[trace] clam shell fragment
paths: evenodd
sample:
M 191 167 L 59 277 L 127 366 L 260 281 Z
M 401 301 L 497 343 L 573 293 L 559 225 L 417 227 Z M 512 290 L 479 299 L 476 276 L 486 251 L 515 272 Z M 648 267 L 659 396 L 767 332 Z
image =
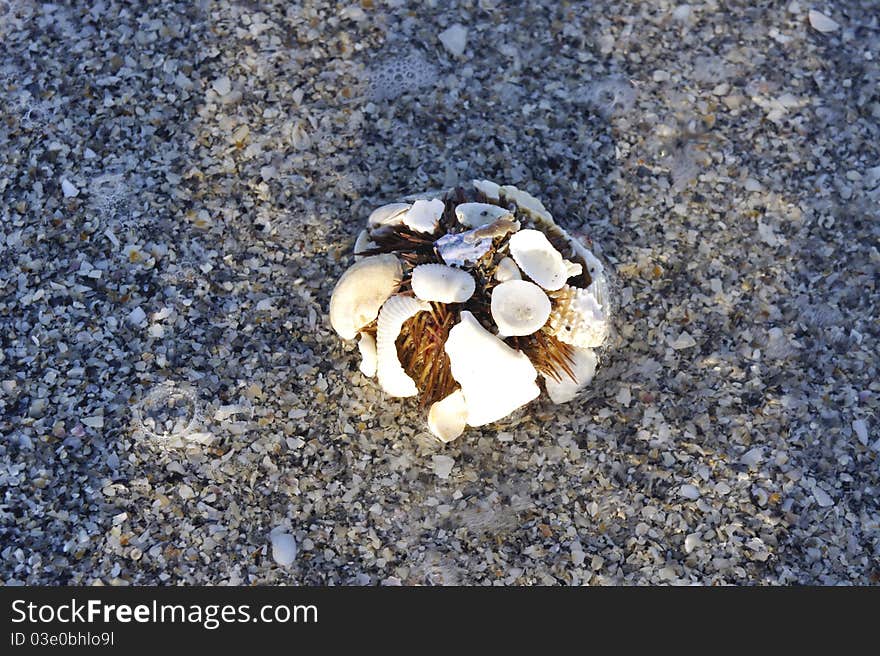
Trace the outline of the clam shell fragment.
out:
M 511 212 L 505 208 L 490 204 L 480 203 L 464 203 L 456 206 L 455 211 L 456 217 L 459 223 L 464 226 L 470 228 L 475 228 L 492 223 L 501 218 L 505 217 L 513 220 L 513 216 Z
M 337 283 L 332 293 L 330 303 L 330 320 L 332 328 L 344 339 L 354 339 L 360 329 L 372 322 L 377 316 L 382 305 L 397 289 L 402 279 L 402 265 L 394 254 L 384 254 L 364 258 L 352 265 L 342 276 Z
M 438 198 L 431 200 L 418 200 L 414 202 L 412 206 L 403 216 L 402 221 L 408 227 L 417 232 L 428 233 L 434 233 L 438 228 L 445 206 L 444 202 Z
M 415 267 L 412 273 L 412 288 L 417 297 L 424 301 L 434 301 L 444 303 L 461 303 L 467 301 L 473 294 L 475 290 L 475 282 L 473 276 L 468 272 L 445 265 L 439 264 L 426 264 Z
M 582 266 L 564 259 L 561 253 L 552 245 L 543 232 L 531 229 L 525 229 L 517 232 L 511 236 L 509 243 L 509 252 L 522 272 L 532 280 L 547 290 L 558 290 L 564 286 L 569 277 L 580 274 L 582 270 Z
M 376 375 L 377 365 L 377 353 L 376 342 L 373 336 L 367 332 L 362 332 L 359 337 L 358 346 L 362 359 L 359 368 L 363 375 L 370 378 Z
M 372 229 L 387 225 L 395 225 L 400 224 L 403 220 L 403 215 L 411 208 L 411 204 L 407 203 L 391 203 L 378 208 L 371 213 L 368 219 L 368 227 Z
M 521 352 L 511 348 L 500 339 L 484 329 L 469 311 L 461 311 L 461 322 L 451 329 L 444 348 L 449 357 L 453 377 L 461 386 L 467 409 L 467 424 L 471 426 L 481 426 L 501 419 L 538 396 L 541 392 L 535 382 L 537 372 L 527 357 Z
M 405 322 L 420 311 L 430 310 L 430 304 L 408 296 L 393 296 L 386 301 L 379 312 L 377 330 L 377 370 L 379 384 L 385 392 L 394 397 L 407 397 L 416 395 L 418 391 L 414 381 L 405 372 L 400 363 L 395 343 Z
M 503 257 L 498 264 L 494 276 L 497 281 L 504 282 L 514 280 L 521 280 L 522 278 L 521 274 L 513 259 L 509 257 Z

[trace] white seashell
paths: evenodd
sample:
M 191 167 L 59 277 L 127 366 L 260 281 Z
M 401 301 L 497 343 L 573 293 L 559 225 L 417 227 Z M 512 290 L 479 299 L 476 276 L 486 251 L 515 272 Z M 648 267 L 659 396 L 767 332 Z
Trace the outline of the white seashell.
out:
M 433 434 L 446 444 L 461 435 L 466 426 L 467 408 L 464 396 L 460 388 L 431 406 L 428 417 L 428 426 Z
M 376 247 L 377 246 L 370 238 L 370 236 L 367 230 L 361 230 L 354 244 L 354 250 L 355 260 L 358 261 L 364 257 L 364 256 L 358 254 Z
M 444 235 L 434 243 L 443 260 L 447 265 L 462 266 L 475 263 L 492 248 L 492 237 L 476 238 L 474 234 L 476 231 L 472 230 L 464 233 Z
M 538 330 L 546 323 L 551 311 L 551 303 L 545 292 L 539 287 L 533 283 L 521 280 L 514 280 L 500 283 L 492 290 L 490 308 L 493 319 L 498 327 L 500 336 L 522 336 L 532 334 Z
M 415 383 L 405 372 L 400 363 L 395 342 L 405 321 L 421 311 L 431 309 L 429 304 L 414 298 L 405 296 L 393 296 L 386 301 L 379 313 L 377 329 L 377 370 L 379 383 L 383 390 L 391 396 L 400 397 L 415 396 L 418 392 Z
M 431 233 L 436 232 L 445 207 L 444 201 L 437 199 L 432 200 L 418 200 L 414 202 L 412 206 L 403 216 L 403 223 L 416 232 Z
M 537 372 L 527 357 L 484 329 L 469 311 L 461 311 L 461 322 L 451 329 L 444 349 L 450 358 L 451 374 L 461 386 L 467 408 L 467 425 L 480 426 L 499 420 L 535 398 L 541 393 L 535 382 Z
M 412 206 L 408 203 L 391 203 L 378 208 L 371 213 L 368 219 L 368 225 L 371 229 L 386 225 L 396 225 L 402 223 L 404 213 L 408 211 Z
M 498 264 L 494 276 L 497 281 L 504 282 L 514 280 L 521 280 L 522 278 L 521 274 L 513 259 L 509 257 L 504 257 Z
M 372 335 L 363 331 L 359 336 L 358 347 L 362 358 L 360 366 L 360 371 L 367 377 L 371 377 L 375 376 L 377 368 L 377 351 L 376 342 Z
M 459 223 L 467 227 L 472 228 L 480 227 L 492 223 L 501 218 L 506 217 L 512 220 L 514 218 L 511 212 L 505 208 L 495 205 L 480 203 L 463 203 L 455 207 L 455 213 Z
M 475 282 L 473 276 L 465 271 L 440 264 L 424 264 L 414 268 L 412 274 L 412 288 L 417 297 L 425 301 L 435 301 L 443 303 L 461 303 L 467 301 L 473 294 L 475 290 Z
M 524 274 L 547 290 L 558 290 L 564 286 L 569 277 L 580 274 L 582 270 L 581 265 L 564 259 L 559 251 L 555 249 L 544 234 L 537 230 L 526 229 L 515 233 L 509 240 L 509 250 L 510 254 Z
M 337 283 L 332 293 L 330 303 L 330 320 L 332 328 L 344 339 L 354 339 L 360 329 L 373 321 L 379 313 L 381 306 L 396 290 L 402 278 L 402 265 L 394 254 L 384 254 L 364 258 L 352 265 L 342 276 Z
M 572 400 L 580 390 L 587 386 L 592 380 L 596 370 L 597 362 L 597 357 L 591 349 L 581 348 L 576 348 L 573 355 L 573 363 L 572 370 L 575 375 L 575 380 L 571 379 L 567 374 L 563 373 L 559 382 L 551 377 L 544 375 L 547 392 L 553 402 L 559 404 Z
M 475 188 L 486 196 L 490 200 L 500 200 L 500 191 L 501 187 L 497 184 L 488 180 L 473 180 L 472 183 Z
M 593 292 L 593 284 L 587 289 L 566 286 L 554 295 L 555 303 L 548 322 L 552 334 L 561 341 L 582 348 L 591 348 L 601 346 L 609 333 L 609 323 L 607 314 Z
M 554 226 L 555 223 L 550 213 L 539 199 L 524 191 L 520 190 L 516 187 L 511 185 L 505 185 L 500 187 L 500 194 L 506 199 L 514 202 L 518 208 L 533 217 Z

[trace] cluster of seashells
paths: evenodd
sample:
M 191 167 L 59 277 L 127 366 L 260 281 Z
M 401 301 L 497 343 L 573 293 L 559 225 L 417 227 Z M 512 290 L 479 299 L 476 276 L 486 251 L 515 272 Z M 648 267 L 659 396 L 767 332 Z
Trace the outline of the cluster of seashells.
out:
M 373 211 L 355 244 L 355 264 L 344 273 L 333 290 L 330 305 L 331 326 L 344 340 L 358 339 L 362 374 L 377 378 L 382 390 L 394 397 L 420 396 L 431 432 L 445 443 L 457 438 L 468 426 L 479 427 L 501 419 L 538 397 L 544 389 L 554 403 L 568 402 L 593 379 L 597 364 L 595 349 L 603 344 L 609 332 L 609 304 L 607 282 L 603 267 L 591 251 L 560 227 L 538 199 L 512 186 L 476 179 L 471 188 L 456 188 L 434 198 L 427 193 L 408 202 L 388 204 Z

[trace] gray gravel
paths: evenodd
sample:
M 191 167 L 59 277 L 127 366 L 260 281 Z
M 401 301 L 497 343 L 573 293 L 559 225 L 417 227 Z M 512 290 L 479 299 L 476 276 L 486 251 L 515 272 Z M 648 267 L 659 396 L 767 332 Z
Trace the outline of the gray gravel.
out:
M 880 578 L 878 291 L 880 196 L 880 21 L 875 0 L 828 2 L 528 2 L 268 2 L 58 3 L 0 0 L 0 326 L 0 577 L 8 584 L 793 584 L 877 583 Z M 514 184 L 541 198 L 562 226 L 592 242 L 615 273 L 616 335 L 589 390 L 566 407 L 536 402 L 507 422 L 469 431 L 448 447 L 433 440 L 412 400 L 389 399 L 359 373 L 356 346 L 339 342 L 325 315 L 332 285 L 350 263 L 353 240 L 371 208 L 405 194 L 469 181 L 473 176 Z M 825 33 L 810 25 L 809 9 L 821 10 L 839 26 Z

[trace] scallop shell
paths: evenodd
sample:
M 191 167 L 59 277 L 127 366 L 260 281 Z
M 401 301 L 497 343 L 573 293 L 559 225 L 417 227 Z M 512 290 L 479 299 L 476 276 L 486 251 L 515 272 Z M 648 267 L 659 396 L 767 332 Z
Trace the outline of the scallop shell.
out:
M 608 335 L 609 325 L 607 314 L 593 292 L 593 284 L 589 288 L 585 289 L 566 286 L 554 294 L 554 306 L 548 322 L 551 333 L 561 341 L 582 348 L 600 347 Z
M 445 345 L 445 350 L 450 359 L 451 372 L 454 379 L 460 384 L 467 408 L 467 424 L 471 426 L 481 426 L 501 419 L 538 396 L 541 391 L 535 383 L 537 372 L 529 360 L 522 352 L 512 349 L 499 338 L 485 330 L 469 311 L 461 311 L 461 322 L 451 329 Z
M 359 368 L 363 375 L 370 378 L 375 376 L 377 368 L 377 351 L 376 342 L 373 336 L 369 333 L 361 332 L 359 337 L 358 346 L 362 360 Z
M 542 231 L 528 229 L 517 232 L 511 236 L 509 243 L 509 253 L 523 273 L 545 289 L 553 291 L 562 288 L 570 276 L 579 275 L 582 271 L 582 266 L 564 259 L 561 253 L 555 249 Z
M 436 437 L 445 443 L 452 441 L 461 435 L 466 427 L 467 413 L 467 407 L 463 393 L 460 389 L 433 404 L 429 410 L 428 421 L 429 428 Z
M 500 336 L 522 336 L 532 334 L 544 326 L 548 319 L 551 311 L 551 303 L 546 293 L 539 287 L 533 283 L 522 280 L 514 280 L 501 283 L 492 290 L 490 308 L 493 319 L 498 327 Z
M 575 376 L 574 379 L 563 373 L 560 381 L 544 375 L 546 390 L 552 401 L 557 404 L 565 403 L 575 398 L 578 392 L 591 382 L 595 373 L 597 364 L 597 357 L 592 349 L 584 348 L 574 348 L 572 369 Z
M 391 396 L 400 397 L 415 396 L 418 392 L 415 383 L 405 372 L 400 363 L 395 342 L 405 321 L 421 311 L 430 310 L 430 304 L 414 298 L 405 296 L 393 296 L 386 301 L 379 312 L 377 330 L 377 370 L 379 383 L 383 390 Z
M 404 224 L 416 232 L 429 233 L 434 233 L 437 229 L 445 207 L 444 201 L 438 199 L 431 200 L 418 200 L 413 203 L 411 208 L 404 214 L 402 220 Z
M 402 278 L 402 265 L 394 254 L 384 254 L 364 258 L 352 265 L 342 276 L 337 283 L 332 293 L 330 303 L 330 320 L 332 328 L 344 339 L 354 339 L 360 329 L 373 321 L 377 316 L 382 305 L 396 290 Z
M 395 225 L 400 224 L 403 220 L 403 215 L 411 208 L 411 204 L 407 203 L 391 203 L 378 208 L 371 213 L 368 219 L 368 226 L 371 229 L 386 225 Z
M 483 226 L 492 223 L 501 218 L 506 217 L 513 219 L 512 213 L 505 208 L 490 204 L 480 203 L 463 203 L 456 206 L 455 211 L 457 219 L 460 224 L 469 228 L 474 228 Z
M 425 301 L 434 301 L 444 303 L 461 303 L 467 301 L 473 294 L 475 290 L 475 281 L 471 274 L 463 270 L 440 264 L 424 264 L 414 268 L 412 274 L 412 289 L 418 298 Z
M 494 275 L 495 279 L 500 282 L 504 282 L 514 280 L 521 280 L 522 278 L 521 274 L 513 259 L 509 257 L 504 257 L 498 264 Z
M 500 200 L 500 186 L 492 181 L 486 180 L 473 180 L 472 183 L 475 188 L 486 196 L 490 200 Z

